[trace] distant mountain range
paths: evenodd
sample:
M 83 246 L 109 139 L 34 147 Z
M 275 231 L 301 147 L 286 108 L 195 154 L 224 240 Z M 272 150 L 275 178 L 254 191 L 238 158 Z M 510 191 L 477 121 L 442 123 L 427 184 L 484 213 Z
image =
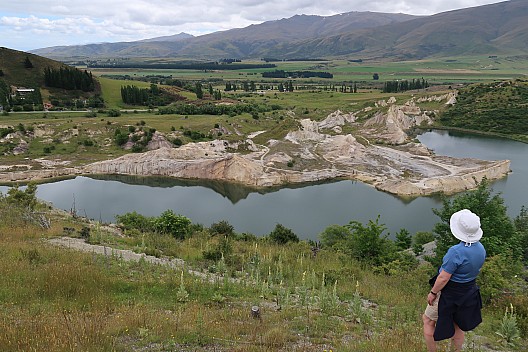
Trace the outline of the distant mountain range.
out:
M 34 50 L 35 54 L 55 58 L 89 57 L 180 57 L 199 59 L 237 58 L 241 59 L 269 57 L 284 59 L 349 57 L 372 58 L 415 59 L 427 57 L 484 54 L 526 54 L 528 50 L 528 0 L 511 0 L 500 3 L 446 12 L 430 16 L 422 17 L 408 15 L 368 12 L 352 12 L 327 17 L 319 16 L 297 15 L 290 18 L 265 22 L 261 24 L 194 37 L 184 33 L 173 36 L 155 38 L 142 41 L 54 47 Z

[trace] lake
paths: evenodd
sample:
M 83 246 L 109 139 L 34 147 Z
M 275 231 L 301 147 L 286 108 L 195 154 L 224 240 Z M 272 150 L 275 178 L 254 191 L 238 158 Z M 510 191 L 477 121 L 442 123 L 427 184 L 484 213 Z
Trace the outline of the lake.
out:
M 275 189 L 260 193 L 241 186 L 220 182 L 203 182 L 179 180 L 155 177 L 107 176 L 102 177 L 82 177 L 39 185 L 37 195 L 41 199 L 51 202 L 58 208 L 69 210 L 75 207 L 78 214 L 106 222 L 115 221 L 115 215 L 133 211 L 150 216 L 156 216 L 168 209 L 188 217 L 194 222 L 207 226 L 221 220 L 226 220 L 235 227 L 236 232 L 247 232 L 259 235 L 266 235 L 279 223 L 291 229 L 302 239 L 317 239 L 319 233 L 331 224 L 346 224 L 353 219 L 365 223 L 380 215 L 380 222 L 386 225 L 388 233 L 393 234 L 403 227 L 413 233 L 419 231 L 431 231 L 438 219 L 431 210 L 442 206 L 439 197 L 419 197 L 412 200 L 404 200 L 390 194 L 378 191 L 371 186 L 358 182 L 348 180 Z M 506 178 L 493 183 L 494 191 L 501 192 L 511 217 L 518 215 L 522 205 L 528 205 L 528 145 L 510 140 L 436 130 L 423 133 L 418 139 L 438 154 L 460 157 L 472 157 L 489 160 L 510 159 L 513 172 Z M 5 192 L 8 187 L 0 187 L 0 191 Z

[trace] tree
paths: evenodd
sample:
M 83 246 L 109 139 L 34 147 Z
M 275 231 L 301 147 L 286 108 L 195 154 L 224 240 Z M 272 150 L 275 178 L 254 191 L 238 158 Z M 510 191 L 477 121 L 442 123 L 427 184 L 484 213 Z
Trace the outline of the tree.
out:
M 516 229 L 520 245 L 523 251 L 522 255 L 525 263 L 528 263 L 528 209 L 522 205 L 520 213 L 514 220 L 515 229 Z
M 298 237 L 291 229 L 287 228 L 280 224 L 276 224 L 276 225 L 273 231 L 269 234 L 269 238 L 274 242 L 278 244 L 285 244 L 289 242 L 299 242 L 299 238 Z
M 28 56 L 26 56 L 25 59 L 24 63 L 24 67 L 29 69 L 34 67 Z
M 403 250 L 410 248 L 412 243 L 412 237 L 409 231 L 405 229 L 400 229 L 400 231 L 396 234 L 395 238 L 396 238 L 395 244 L 398 249 Z
M 378 73 L 374 73 L 373 76 L 373 80 L 379 80 L 379 74 Z
M 197 98 L 198 99 L 202 99 L 204 94 L 203 92 L 202 85 L 201 83 L 196 83 L 195 87 L 195 91 Z
M 37 204 L 37 200 L 36 196 L 37 186 L 35 183 L 29 183 L 25 190 L 21 190 L 16 186 L 8 190 L 6 200 L 11 206 L 25 208 L 23 209 L 33 210 Z
M 478 185 L 477 189 L 459 195 L 451 200 L 444 198 L 442 209 L 433 209 L 434 214 L 438 216 L 442 221 L 434 225 L 434 231 L 437 235 L 437 239 L 436 256 L 433 261 L 434 264 L 439 265 L 444 255 L 451 246 L 460 242 L 451 233 L 449 224 L 451 215 L 456 212 L 463 209 L 469 209 L 480 217 L 481 227 L 483 231 L 483 236 L 480 242 L 485 246 L 488 256 L 492 256 L 503 253 L 519 258 L 521 253 L 521 248 L 518 237 L 515 234 L 515 229 L 513 223 L 506 213 L 506 207 L 502 198 L 498 194 L 492 195 L 492 191 L 487 180 L 483 179 Z

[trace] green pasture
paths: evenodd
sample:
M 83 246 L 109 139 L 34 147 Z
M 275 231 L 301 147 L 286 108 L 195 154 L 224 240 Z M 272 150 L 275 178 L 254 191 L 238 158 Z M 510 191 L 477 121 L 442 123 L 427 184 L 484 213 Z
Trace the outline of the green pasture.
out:
M 322 84 L 336 84 L 342 82 L 358 82 L 375 83 L 372 78 L 373 73 L 379 73 L 379 81 L 407 79 L 426 79 L 432 84 L 440 84 L 465 83 L 495 80 L 505 80 L 525 77 L 528 73 L 528 59 L 516 57 L 498 57 L 479 56 L 475 57 L 458 57 L 396 62 L 366 60 L 360 63 L 345 60 L 292 62 L 272 62 L 278 67 L 267 69 L 248 69 L 232 71 L 226 70 L 200 71 L 196 70 L 126 69 L 93 69 L 95 75 L 110 74 L 123 75 L 127 74 L 133 77 L 139 77 L 151 75 L 158 75 L 171 76 L 175 79 L 200 80 L 205 81 L 210 80 L 272 82 L 282 81 L 280 79 L 263 79 L 260 73 L 273 70 L 296 71 L 320 71 L 329 72 L 334 75 L 334 79 L 295 79 L 296 84 L 312 83 L 316 82 Z

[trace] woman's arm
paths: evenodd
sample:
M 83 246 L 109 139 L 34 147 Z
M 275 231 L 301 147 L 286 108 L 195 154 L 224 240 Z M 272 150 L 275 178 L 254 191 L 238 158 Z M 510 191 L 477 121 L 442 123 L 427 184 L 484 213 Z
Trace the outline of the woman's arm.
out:
M 441 291 L 450 279 L 452 275 L 452 274 L 448 273 L 442 269 L 437 278 L 433 287 L 428 295 L 427 300 L 430 306 L 431 305 L 432 305 L 439 291 Z

